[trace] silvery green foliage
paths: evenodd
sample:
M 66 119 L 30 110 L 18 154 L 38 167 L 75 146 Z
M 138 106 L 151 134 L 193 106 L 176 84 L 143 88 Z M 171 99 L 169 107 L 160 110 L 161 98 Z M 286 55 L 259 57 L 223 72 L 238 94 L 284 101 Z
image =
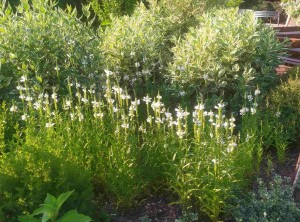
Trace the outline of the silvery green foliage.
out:
M 275 69 L 280 62 L 277 57 L 283 53 L 283 44 L 278 42 L 272 29 L 261 24 L 256 21 L 252 13 L 238 13 L 237 9 L 220 9 L 206 14 L 199 18 L 200 23 L 198 27 L 190 29 L 184 38 L 175 40 L 176 46 L 171 50 L 174 54 L 174 61 L 169 65 L 170 75 L 170 80 L 182 87 L 192 91 L 197 90 L 205 96 L 213 94 L 231 97 L 237 93 L 243 92 L 246 88 L 259 86 L 264 91 L 274 84 L 278 79 L 275 73 Z
M 58 85 L 63 89 L 66 84 L 67 77 L 75 77 L 87 81 L 91 77 L 97 75 L 100 65 L 101 57 L 98 49 L 99 39 L 91 28 L 91 23 L 85 24 L 76 17 L 77 11 L 69 7 L 64 11 L 56 6 L 52 0 L 42 1 L 32 0 L 30 6 L 28 0 L 23 0 L 20 5 L 16 8 L 16 13 L 9 7 L 0 9 L 0 81 L 1 99 L 7 98 L 16 85 L 16 80 L 21 76 L 27 76 L 32 81 L 37 83 L 36 88 L 40 90 Z M 89 17 L 88 7 L 83 7 L 84 14 Z
M 115 73 L 118 79 L 132 85 L 146 81 L 151 81 L 159 77 L 158 75 L 165 70 L 166 61 L 170 61 L 170 52 L 167 46 L 166 37 L 172 21 L 164 19 L 161 15 L 161 10 L 159 6 L 153 3 L 149 10 L 142 4 L 137 7 L 132 17 L 126 16 L 119 18 L 113 18 L 111 26 L 106 29 L 102 48 L 105 58 L 105 63 L 108 69 L 114 73 Z
M 238 202 L 234 204 L 233 211 L 233 215 L 236 221 L 244 222 L 265 222 L 282 221 L 286 221 L 295 222 L 300 220 L 300 211 L 297 207 L 293 199 L 291 186 L 289 185 L 290 181 L 286 178 L 282 178 L 278 175 L 273 178 L 273 182 L 269 183 L 269 189 L 268 186 L 260 180 L 258 181 L 259 185 L 257 193 L 251 193 L 241 198 L 236 200 Z

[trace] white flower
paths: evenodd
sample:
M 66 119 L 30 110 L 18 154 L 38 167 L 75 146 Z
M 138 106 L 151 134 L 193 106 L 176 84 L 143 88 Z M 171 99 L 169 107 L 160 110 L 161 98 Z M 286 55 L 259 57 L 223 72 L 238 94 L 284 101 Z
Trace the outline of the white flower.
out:
M 28 119 L 26 118 L 30 117 L 26 114 L 23 114 L 21 117 L 21 119 L 25 121 L 26 120 Z
M 48 128 L 52 127 L 56 124 L 54 123 L 48 122 L 50 123 L 46 123 L 45 127 Z
M 228 120 L 231 122 L 235 122 L 237 120 L 233 117 L 232 117 Z
M 25 88 L 19 85 L 15 88 L 20 91 L 21 91 L 25 89 Z
M 131 58 L 137 54 L 133 51 L 130 53 L 130 56 Z
M 21 76 L 20 81 L 20 82 L 24 82 L 27 81 L 27 77 L 25 76 Z
M 149 123 L 151 123 L 153 118 L 155 117 L 149 116 L 146 121 Z
M 135 65 L 136 68 L 140 67 L 140 63 L 138 62 L 136 62 Z
M 33 105 L 34 109 L 37 110 L 41 107 L 41 104 L 39 102 L 35 102 Z
M 249 108 L 245 107 L 240 110 L 240 115 L 242 115 L 246 114 L 249 110 Z
M 146 97 L 143 97 L 143 101 L 147 104 L 151 102 L 152 99 L 147 95 Z
M 56 101 L 57 99 L 57 94 L 54 92 L 51 96 L 52 99 Z
M 139 128 L 139 132 L 140 131 L 144 133 L 146 133 L 146 129 L 144 128 L 142 127 L 144 126 L 140 126 Z
M 119 109 L 117 107 L 113 107 L 113 112 L 115 112 L 115 113 L 119 111 Z
M 165 115 L 167 119 L 172 119 L 172 113 L 166 112 L 165 111 Z
M 221 109 L 225 107 L 225 104 L 221 102 L 222 103 L 217 103 L 219 104 L 214 107 L 216 109 Z
M 184 71 L 186 69 L 182 66 L 177 66 L 177 70 L 182 71 Z
M 17 112 L 18 111 L 18 107 L 14 105 L 12 107 L 11 105 L 10 111 L 13 112 Z
M 32 97 L 28 96 L 26 96 L 25 100 L 28 101 L 32 101 L 34 99 Z
M 176 111 L 176 115 L 178 119 L 181 119 L 188 116 L 190 113 L 182 110 L 181 108 L 176 108 L 175 111 Z
M 155 123 L 163 123 L 164 119 L 158 118 L 156 118 L 155 121 Z
M 227 151 L 228 153 L 232 152 L 237 145 L 235 142 L 231 142 L 233 143 L 229 143 L 228 146 Z
M 182 96 L 186 95 L 186 92 L 185 91 L 181 91 L 180 90 L 179 95 Z
M 128 129 L 129 128 L 129 124 L 125 123 L 124 123 L 120 126 L 123 128 Z
M 203 74 L 203 79 L 206 80 L 208 80 L 209 77 L 206 73 L 204 76 Z
M 80 88 L 81 86 L 81 84 L 77 82 L 76 83 L 76 88 Z
M 212 159 L 212 161 L 215 165 L 216 164 L 219 162 L 215 159 Z
M 81 101 L 84 103 L 88 103 L 88 99 L 84 98 L 81 98 Z
M 135 107 L 139 105 L 140 104 L 140 100 L 139 99 L 134 101 L 133 102 L 132 100 L 131 105 Z
M 250 93 L 247 97 L 248 101 L 250 101 L 250 103 L 253 99 L 253 97 Z
M 250 110 L 252 115 L 256 113 L 256 109 L 255 108 L 251 108 Z
M 205 108 L 206 107 L 202 104 L 195 106 L 195 110 L 204 110 Z
M 74 113 L 70 113 L 70 117 L 72 121 L 75 119 L 75 114 Z
M 176 132 L 177 135 L 181 140 L 185 134 L 185 132 L 180 130 Z
M 113 74 L 113 72 L 107 69 L 104 70 L 104 71 L 107 77 Z
M 280 117 L 281 113 L 282 112 L 277 111 L 279 112 L 276 112 L 276 117 Z
M 156 110 L 160 108 L 161 106 L 162 108 L 164 104 L 160 102 L 152 102 L 151 107 L 154 109 L 152 110 Z
M 82 113 L 78 113 L 78 120 L 81 122 L 84 118 L 83 114 Z
M 121 94 L 123 90 L 122 88 L 115 86 L 113 86 L 112 89 L 114 93 L 118 93 Z
M 104 114 L 102 113 L 94 113 L 94 117 L 97 118 L 103 118 Z
M 261 93 L 259 89 L 256 89 L 254 93 L 255 95 L 255 96 L 260 94 Z
M 126 75 L 122 78 L 125 80 L 129 80 L 129 76 L 127 75 Z

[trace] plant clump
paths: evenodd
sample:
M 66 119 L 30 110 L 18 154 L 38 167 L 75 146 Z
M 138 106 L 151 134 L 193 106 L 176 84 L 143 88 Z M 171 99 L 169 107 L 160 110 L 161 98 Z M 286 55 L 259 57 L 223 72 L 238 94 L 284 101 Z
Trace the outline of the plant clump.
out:
M 50 1 L 41 1 L 33 0 L 30 5 L 27 0 L 23 0 L 14 13 L 10 6 L 6 7 L 3 6 L 0 12 L 1 16 L 0 21 L 0 64 L 1 78 L 0 82 L 1 100 L 13 97 L 16 93 L 15 88 L 17 84 L 17 79 L 24 75 L 31 81 L 36 83 L 35 87 L 41 91 L 49 89 L 53 87 L 60 86 L 61 93 L 65 93 L 66 80 L 71 76 L 86 83 L 91 79 L 98 75 L 98 71 L 101 70 L 101 56 L 100 52 L 97 48 L 100 40 L 90 26 L 91 24 L 86 25 L 76 18 L 77 11 L 68 7 L 67 11 L 57 8 L 54 2 Z M 87 15 L 89 16 L 88 9 L 84 8 Z
M 275 39 L 275 35 L 271 28 L 266 27 L 255 20 L 252 13 L 238 13 L 236 9 L 221 9 L 206 14 L 201 17 L 199 26 L 190 29 L 186 36 L 175 41 L 175 46 L 172 50 L 174 57 L 173 61 L 169 66 L 170 74 L 169 79 L 180 87 L 189 92 L 196 92 L 200 94 L 205 98 L 210 98 L 214 95 L 221 96 L 228 102 L 233 98 L 240 98 L 247 90 L 256 88 L 257 84 L 263 93 L 271 88 L 270 87 L 278 83 L 278 78 L 274 70 L 280 62 L 277 57 L 284 53 L 283 47 L 284 45 Z

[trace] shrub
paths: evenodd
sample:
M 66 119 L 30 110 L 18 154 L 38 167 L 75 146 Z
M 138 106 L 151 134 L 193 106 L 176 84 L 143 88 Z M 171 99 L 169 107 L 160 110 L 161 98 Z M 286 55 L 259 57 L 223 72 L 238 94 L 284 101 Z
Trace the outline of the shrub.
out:
M 69 8 L 67 12 L 62 11 L 60 8 L 56 8 L 52 1 L 32 1 L 31 7 L 26 0 L 23 0 L 17 8 L 17 12 L 13 13 L 9 7 L 1 10 L 0 29 L 1 33 L 0 40 L 0 52 L 1 58 L 0 62 L 1 76 L 0 88 L 1 94 L 1 100 L 10 97 L 17 84 L 16 80 L 22 76 L 26 76 L 31 81 L 36 83 L 36 89 L 42 90 L 59 85 L 62 93 L 66 85 L 66 79 L 69 77 L 76 77 L 80 81 L 88 81 L 91 77 L 96 75 L 101 66 L 101 55 L 98 49 L 99 39 L 89 25 L 85 25 L 76 18 L 76 11 Z
M 299 74 L 299 68 L 295 68 L 288 73 L 290 76 L 287 81 L 283 82 L 283 83 L 272 90 L 267 96 L 268 103 L 267 104 L 267 110 L 271 116 L 277 117 L 282 124 L 283 129 L 286 133 L 286 138 L 290 141 L 295 141 L 298 139 L 297 135 L 299 135 L 300 130 L 300 126 L 298 123 L 300 116 L 300 82 L 298 74 Z M 291 74 L 294 72 L 294 75 Z
M 109 18 L 112 16 L 119 17 L 117 16 L 130 15 L 133 13 L 135 6 L 142 0 L 90 0 L 91 7 L 102 23 L 102 24 L 106 24 L 110 23 L 111 19 Z
M 167 74 L 167 65 L 172 59 L 172 54 L 170 50 L 173 45 L 171 39 L 175 37 L 180 38 L 182 34 L 188 31 L 188 27 L 197 25 L 199 23 L 196 18 L 200 15 L 207 9 L 214 6 L 223 1 L 197 1 L 190 0 L 180 1 L 175 1 L 163 0 L 158 3 L 155 1 L 150 1 L 148 10 L 142 3 L 137 7 L 132 15 L 119 18 L 113 18 L 111 26 L 107 28 L 104 34 L 105 38 L 103 42 L 102 49 L 105 56 L 107 68 L 115 73 L 119 80 L 124 80 L 129 85 L 136 85 L 143 88 L 151 83 L 155 83 L 156 86 L 163 85 L 162 89 L 166 87 L 164 76 Z
M 280 62 L 277 57 L 283 53 L 283 44 L 278 42 L 272 29 L 256 22 L 252 13 L 248 13 L 238 14 L 237 9 L 221 9 L 204 15 L 200 19 L 200 25 L 196 28 L 191 28 L 184 39 L 179 39 L 175 42 L 176 46 L 171 50 L 174 54 L 174 61 L 169 67 L 171 81 L 178 85 L 185 90 L 193 92 L 196 91 L 204 96 L 204 98 L 210 98 L 212 95 L 223 96 L 227 102 L 232 98 L 240 98 L 248 89 L 253 89 L 258 85 L 260 89 L 264 92 L 279 81 L 274 69 Z M 238 100 L 235 101 L 239 104 Z
M 300 211 L 297 207 L 293 199 L 291 186 L 288 183 L 290 182 L 285 178 L 283 179 L 279 176 L 275 176 L 274 181 L 270 183 L 269 188 L 259 179 L 259 185 L 257 193 L 255 192 L 244 195 L 238 198 L 232 209 L 233 211 L 233 215 L 236 221 L 259 222 L 288 221 L 295 222 L 300 220 Z
M 91 173 L 81 165 L 73 158 L 59 155 L 58 150 L 61 147 L 55 147 L 51 152 L 47 146 L 39 144 L 35 146 L 23 145 L 22 147 L 3 155 L 0 159 L 1 166 L 0 179 L 0 221 L 16 221 L 16 216 L 24 213 L 27 214 L 33 210 L 36 206 L 42 202 L 45 193 L 50 192 L 56 194 L 60 194 L 61 190 L 76 189 L 76 192 L 72 201 L 68 202 L 67 207 L 76 208 L 89 213 L 92 208 L 90 203 L 92 195 Z
M 165 71 L 166 64 L 171 58 L 170 51 L 169 51 L 166 37 L 168 34 L 168 29 L 172 24 L 170 20 L 164 20 L 160 13 L 160 8 L 156 5 L 153 4 L 149 10 L 142 4 L 137 7 L 132 17 L 126 16 L 118 18 L 113 18 L 112 25 L 106 29 L 103 44 L 101 48 L 105 57 L 105 63 L 110 71 L 113 71 L 117 77 L 123 84 L 135 86 L 149 82 L 158 82 L 162 79 L 160 74 Z

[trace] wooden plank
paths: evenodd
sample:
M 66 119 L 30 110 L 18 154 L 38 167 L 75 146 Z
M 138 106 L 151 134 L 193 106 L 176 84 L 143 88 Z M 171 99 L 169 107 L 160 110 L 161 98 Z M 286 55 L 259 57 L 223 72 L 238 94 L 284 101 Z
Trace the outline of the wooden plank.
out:
M 281 37 L 297 38 L 299 39 L 300 37 L 300 31 L 292 31 L 290 32 L 278 32 L 277 31 L 276 36 Z
M 299 64 L 300 66 L 300 59 L 291 58 L 287 57 L 278 57 L 283 60 L 284 63 L 298 66 Z
M 300 31 L 291 31 L 287 32 L 277 32 L 276 35 L 296 35 L 300 34 Z
M 289 51 L 297 53 L 300 53 L 300 48 L 293 48 L 289 49 Z
M 277 27 L 275 26 L 272 28 L 276 31 L 283 32 L 300 31 L 300 26 L 288 26 L 290 27 L 281 26 Z

